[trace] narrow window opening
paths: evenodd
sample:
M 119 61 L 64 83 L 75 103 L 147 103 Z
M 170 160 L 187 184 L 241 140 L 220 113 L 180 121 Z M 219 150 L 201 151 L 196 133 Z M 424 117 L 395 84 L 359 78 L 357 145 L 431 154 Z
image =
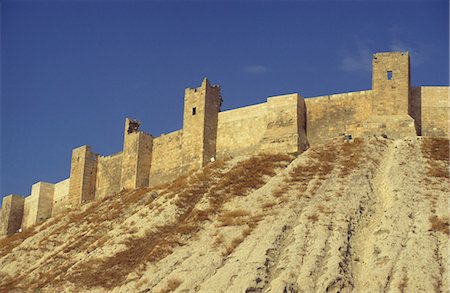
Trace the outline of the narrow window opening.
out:
M 392 71 L 387 71 L 387 76 L 388 80 L 392 80 L 393 75 Z
M 196 107 L 195 107 L 193 108 L 192 109 L 192 115 L 196 115 Z

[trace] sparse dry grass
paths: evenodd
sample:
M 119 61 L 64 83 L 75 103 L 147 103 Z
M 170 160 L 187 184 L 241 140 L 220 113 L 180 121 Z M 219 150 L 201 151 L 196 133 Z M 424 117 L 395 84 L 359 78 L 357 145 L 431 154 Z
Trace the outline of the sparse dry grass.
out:
M 224 257 L 228 256 L 242 243 L 245 238 L 244 236 L 240 236 L 233 239 L 230 244 L 226 247 L 222 254 Z
M 170 279 L 167 283 L 166 287 L 160 290 L 159 293 L 165 293 L 174 292 L 181 284 L 183 282 L 178 279 Z
M 307 191 L 310 181 L 316 180 L 315 184 L 311 188 L 310 193 L 313 194 L 317 191 L 323 181 L 330 176 L 331 172 L 335 169 L 338 158 L 338 153 L 334 143 L 329 143 L 310 149 L 308 155 L 309 159 L 305 162 L 293 168 L 289 174 L 289 177 L 284 180 L 290 185 L 296 184 L 300 195 Z M 319 178 L 319 180 L 315 179 Z
M 319 218 L 317 214 L 314 214 L 307 217 L 307 218 L 309 221 L 314 223 L 318 221 Z
M 227 211 L 223 213 L 218 216 L 219 225 L 222 226 L 238 226 L 242 225 L 246 223 L 244 219 L 241 218 L 246 217 L 250 215 L 250 211 L 240 209 L 240 210 Z
M 359 138 L 355 138 L 352 143 L 343 143 L 341 144 L 339 156 L 340 156 L 340 171 L 339 175 L 342 177 L 348 175 L 358 168 L 362 162 L 363 157 L 362 154 L 364 143 L 363 139 Z
M 214 239 L 213 244 L 212 242 L 212 247 L 215 248 L 219 247 L 219 246 L 223 245 L 224 241 L 225 243 L 225 239 L 223 235 L 224 234 L 220 234 L 220 232 Z
M 449 223 L 449 219 L 447 218 L 440 218 L 435 215 L 431 217 L 430 216 L 429 221 L 430 221 L 432 230 L 437 232 L 438 231 L 443 233 L 448 236 L 449 236 L 450 232 Z
M 449 178 L 449 155 L 450 149 L 449 144 L 449 140 L 444 138 L 423 138 L 421 146 L 421 150 L 423 155 L 427 160 L 428 165 L 427 168 L 427 175 L 437 178 Z
M 265 209 L 269 209 L 276 205 L 276 201 L 270 201 L 263 203 L 261 206 L 261 208 L 265 210 Z
M 1 285 L 0 290 L 6 291 L 16 288 L 43 288 L 50 283 L 54 286 L 62 286 L 67 281 L 74 283 L 77 287 L 90 288 L 97 286 L 109 289 L 123 283 L 131 271 L 135 271 L 142 263 L 158 261 L 171 253 L 175 247 L 185 244 L 188 238 L 197 233 L 205 221 L 209 221 L 211 217 L 220 213 L 224 204 L 235 196 L 244 196 L 254 189 L 261 187 L 266 181 L 265 177 L 275 175 L 275 169 L 285 167 L 293 157 L 282 155 L 261 155 L 241 162 L 226 172 L 222 172 L 225 162 L 217 161 L 199 171 L 193 172 L 159 188 L 157 196 L 172 197 L 177 209 L 177 217 L 175 222 L 167 224 L 146 233 L 144 237 L 128 237 L 125 241 L 127 249 L 107 258 L 91 258 L 74 266 L 76 260 L 67 257 L 76 252 L 91 252 L 105 244 L 110 239 L 104 235 L 114 225 L 118 225 L 135 212 L 136 206 L 148 206 L 153 204 L 155 189 L 145 188 L 109 196 L 89 204 L 80 211 L 73 210 L 66 214 L 57 225 L 47 225 L 51 230 L 43 244 L 42 249 L 62 244 L 48 240 L 55 238 L 62 239 L 75 231 L 79 233 L 75 241 L 63 242 L 61 249 L 48 258 L 48 263 L 40 267 L 47 269 L 39 271 L 39 279 L 32 278 L 24 273 L 24 278 L 17 276 Z M 0 241 L 0 253 L 7 254 L 25 239 L 36 233 L 32 229 L 6 238 Z M 262 217 L 248 215 L 244 212 L 233 211 L 221 216 L 245 219 L 244 223 L 249 226 L 242 231 L 242 238 L 248 236 Z M 206 198 L 209 204 L 209 208 L 197 209 L 196 205 L 202 198 Z M 148 214 L 142 212 L 136 216 L 144 217 Z M 92 270 L 97 271 L 98 275 L 92 275 Z M 127 228 L 134 229 L 127 232 L 137 232 L 136 228 Z M 68 267 L 72 267 L 71 272 L 67 274 Z M 165 205 L 159 208 L 164 210 Z
M 202 170 L 187 176 L 179 178 L 167 186 L 169 190 L 160 192 L 167 196 L 173 193 L 174 203 L 178 209 L 176 222 L 160 226 L 157 230 L 147 232 L 143 238 L 128 238 L 125 243 L 128 249 L 117 253 L 113 256 L 105 259 L 94 259 L 78 265 L 76 270 L 65 278 L 71 282 L 82 285 L 88 288 L 99 286 L 109 289 L 121 284 L 126 278 L 128 273 L 136 269 L 141 263 L 158 261 L 171 253 L 176 246 L 184 245 L 188 236 L 195 235 L 200 229 L 203 222 L 208 220 L 213 215 L 219 213 L 224 203 L 234 196 L 245 196 L 250 190 L 261 187 L 265 182 L 264 176 L 274 176 L 276 168 L 291 161 L 291 157 L 282 155 L 261 155 L 241 162 L 223 175 L 221 169 L 225 163 L 218 161 L 210 164 Z M 209 200 L 209 208 L 201 210 L 195 208 L 198 202 L 206 196 Z M 233 211 L 222 216 L 229 219 L 235 216 L 243 217 L 245 212 Z M 91 262 L 100 262 L 96 270 L 98 274 L 93 277 Z M 252 230 L 257 222 L 258 218 L 251 218 L 247 223 Z M 126 202 L 136 201 L 137 196 Z M 245 231 L 245 235 L 250 233 L 252 231 Z
M 407 276 L 405 274 L 402 279 L 398 285 L 398 288 L 402 293 L 407 291 L 404 290 L 406 290 L 408 281 L 409 280 Z
M 277 198 L 282 196 L 286 194 L 289 190 L 289 186 L 287 185 L 282 185 L 282 186 L 278 188 L 273 191 L 272 196 Z

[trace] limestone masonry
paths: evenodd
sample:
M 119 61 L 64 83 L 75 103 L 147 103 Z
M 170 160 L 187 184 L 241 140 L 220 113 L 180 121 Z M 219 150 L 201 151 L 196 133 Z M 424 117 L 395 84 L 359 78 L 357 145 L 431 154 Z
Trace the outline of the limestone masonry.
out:
M 305 99 L 298 94 L 269 97 L 267 102 L 220 113 L 222 98 L 219 86 L 210 84 L 205 78 L 200 87 L 185 89 L 184 102 L 183 129 L 156 137 L 140 131 L 140 122 L 127 118 L 125 122 L 123 151 L 109 156 L 102 156 L 93 152 L 89 146 L 82 146 L 73 150 L 69 178 L 55 184 L 40 182 L 33 185 L 30 196 L 9 195 L 3 198 L 0 226 L 0 235 L 16 233 L 19 229 L 25 229 L 87 202 L 127 189 L 133 189 L 165 182 L 191 170 L 203 167 L 212 160 L 240 155 L 251 155 L 263 152 L 279 152 L 299 154 L 311 145 L 339 136 L 348 135 L 355 137 L 369 135 L 384 135 L 390 138 L 413 136 L 449 136 L 449 86 L 425 86 L 412 87 L 410 83 L 410 58 L 407 52 L 375 53 L 373 57 L 372 90 L 367 90 Z

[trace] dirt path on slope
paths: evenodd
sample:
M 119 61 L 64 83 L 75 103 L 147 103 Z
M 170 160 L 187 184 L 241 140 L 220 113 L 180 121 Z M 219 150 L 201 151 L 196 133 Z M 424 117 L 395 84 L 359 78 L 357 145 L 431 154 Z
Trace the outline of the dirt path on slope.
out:
M 375 257 L 378 252 L 376 244 L 376 234 L 385 232 L 380 229 L 380 224 L 383 220 L 386 211 L 391 207 L 396 195 L 394 189 L 391 179 L 391 170 L 398 162 L 396 156 L 396 152 L 400 141 L 393 141 L 385 152 L 374 178 L 372 182 L 372 191 L 373 189 L 372 201 L 367 208 L 365 218 L 360 224 L 360 229 L 357 229 L 352 242 L 353 243 L 354 253 L 353 272 L 356 292 L 364 292 L 367 288 L 367 284 L 374 281 L 368 278 L 368 273 L 372 270 L 376 269 L 376 261 Z

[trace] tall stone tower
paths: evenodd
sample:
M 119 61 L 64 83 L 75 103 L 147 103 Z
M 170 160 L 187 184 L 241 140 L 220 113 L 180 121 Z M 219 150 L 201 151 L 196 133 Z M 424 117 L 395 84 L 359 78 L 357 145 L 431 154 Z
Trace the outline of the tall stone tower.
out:
M 91 147 L 86 145 L 75 149 L 72 152 L 69 189 L 68 199 L 69 203 L 72 207 L 78 206 L 86 202 L 94 200 L 95 194 L 95 185 L 97 166 L 97 155 L 91 151 Z
M 133 189 L 148 186 L 149 184 L 149 174 L 152 157 L 153 137 L 152 135 L 140 131 L 140 122 L 133 119 L 126 118 L 125 122 L 124 139 L 122 158 L 120 189 Z
M 183 134 L 182 149 L 183 165 L 185 169 L 199 168 L 205 165 L 216 153 L 216 144 L 217 132 L 218 114 L 222 103 L 222 99 L 220 91 L 220 86 L 210 84 L 206 77 L 199 88 L 188 88 L 185 90 L 183 123 Z
M 373 93 L 372 108 L 374 115 L 408 115 L 408 106 L 410 83 L 410 58 L 408 52 L 389 52 L 387 53 L 377 53 L 373 55 L 373 64 L 372 89 Z

